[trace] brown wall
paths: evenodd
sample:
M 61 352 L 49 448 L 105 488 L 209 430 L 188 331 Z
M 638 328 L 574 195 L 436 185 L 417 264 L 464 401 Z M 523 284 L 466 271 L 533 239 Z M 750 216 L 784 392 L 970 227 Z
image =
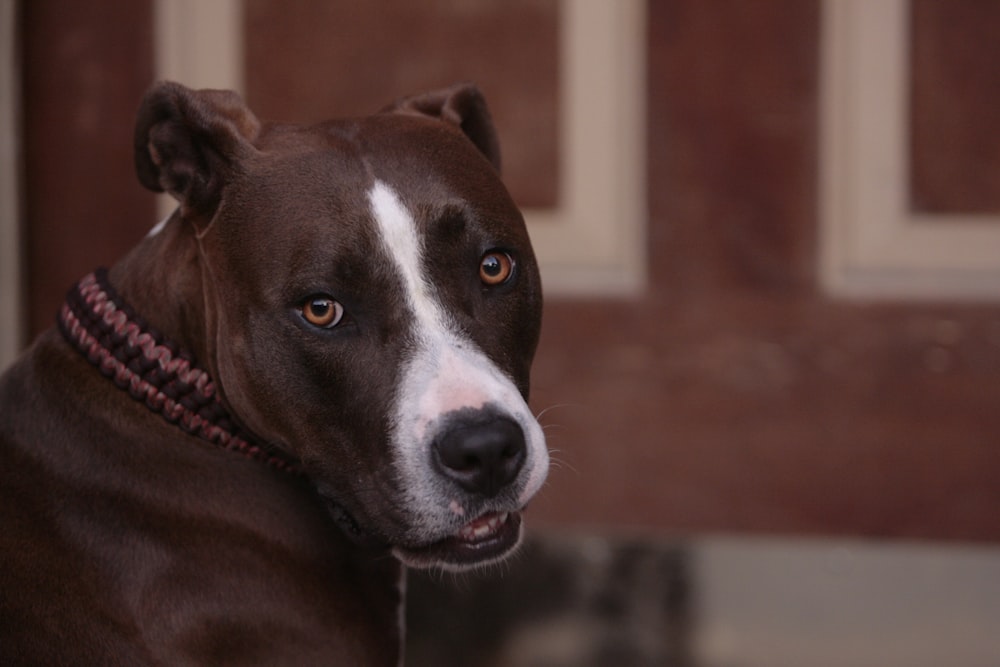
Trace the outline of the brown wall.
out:
M 818 69 L 820 21 L 819 0 L 655 0 L 649 3 L 648 68 L 649 290 L 637 299 L 548 300 L 532 403 L 542 416 L 557 463 L 546 489 L 532 508 L 535 524 L 605 528 L 640 527 L 660 532 L 747 531 L 997 540 L 1000 536 L 1000 415 L 995 408 L 1000 382 L 1000 311 L 996 304 L 968 305 L 841 302 L 827 297 L 817 288 Z M 149 2 L 89 3 L 86 12 L 68 0 L 21 2 L 24 19 L 30 297 L 35 329 L 50 320 L 62 289 L 78 275 L 117 254 L 150 226 L 152 205 L 131 175 L 131 116 L 150 72 Z M 267 52 L 273 70 L 301 78 L 303 88 L 344 74 L 345 63 L 314 59 L 275 47 Z M 306 22 L 333 40 L 365 40 L 364 33 Z M 419 60 L 420 50 L 394 52 L 397 61 Z M 512 106 L 500 89 L 518 83 L 498 84 L 496 106 Z
M 566 465 L 556 471 L 537 508 L 546 521 L 653 528 L 666 531 L 749 531 L 995 539 L 999 538 L 1000 413 L 995 408 L 1000 382 L 1000 310 L 994 305 L 972 306 L 844 303 L 827 299 L 816 287 L 819 2 L 679 1 L 649 3 L 649 118 L 650 294 L 633 302 L 550 303 L 536 375 L 537 405 L 568 404 L 546 414 L 553 445 Z
M 148 231 L 155 211 L 152 198 L 138 185 L 132 164 L 132 129 L 139 99 L 153 77 L 152 30 L 152 3 L 148 0 L 101 0 L 97 2 L 74 2 L 70 0 L 31 0 L 18 3 L 22 43 L 25 176 L 25 269 L 28 285 L 29 328 L 32 334 L 53 324 L 57 305 L 72 282 L 99 265 L 109 265 Z

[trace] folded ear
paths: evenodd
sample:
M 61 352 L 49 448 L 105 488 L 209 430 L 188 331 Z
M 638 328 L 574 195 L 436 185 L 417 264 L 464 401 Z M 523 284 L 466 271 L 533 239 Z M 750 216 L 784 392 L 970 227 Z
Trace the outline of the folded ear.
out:
M 450 87 L 405 98 L 397 102 L 387 110 L 402 112 L 414 112 L 439 119 L 456 125 L 490 161 L 499 172 L 501 163 L 499 145 L 495 129 L 484 97 L 473 83 L 460 83 Z
M 237 94 L 229 91 L 207 90 L 194 91 L 175 83 L 164 82 L 154 85 L 145 95 L 138 114 L 134 137 L 134 155 L 138 178 L 146 188 L 159 192 L 167 191 L 180 202 L 183 212 L 211 213 L 218 204 L 222 189 L 228 177 L 238 166 L 239 161 L 255 151 L 252 143 L 260 132 L 260 123 Z

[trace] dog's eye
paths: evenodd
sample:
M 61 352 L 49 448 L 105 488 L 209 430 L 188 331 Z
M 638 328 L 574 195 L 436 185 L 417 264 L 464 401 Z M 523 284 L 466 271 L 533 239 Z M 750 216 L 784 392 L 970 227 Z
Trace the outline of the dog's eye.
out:
M 498 250 L 491 250 L 482 257 L 479 269 L 479 275 L 482 282 L 488 286 L 497 286 L 509 280 L 513 272 L 514 265 L 514 261 L 508 253 Z
M 320 296 L 311 298 L 304 303 L 301 308 L 302 317 L 309 323 L 320 328 L 332 328 L 341 322 L 344 316 L 344 309 L 342 305 L 334 299 L 327 297 Z

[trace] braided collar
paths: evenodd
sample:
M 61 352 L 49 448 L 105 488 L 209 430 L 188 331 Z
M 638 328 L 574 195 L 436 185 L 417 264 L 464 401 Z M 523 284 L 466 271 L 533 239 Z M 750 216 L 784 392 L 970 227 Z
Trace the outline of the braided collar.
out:
M 242 433 L 218 398 L 213 380 L 206 371 L 197 366 L 192 356 L 148 326 L 120 297 L 109 283 L 106 269 L 98 269 L 81 280 L 70 290 L 58 316 L 58 324 L 65 338 L 106 377 L 131 396 L 186 432 L 221 448 L 235 451 L 278 470 L 302 475 L 297 460 L 257 443 L 249 435 Z

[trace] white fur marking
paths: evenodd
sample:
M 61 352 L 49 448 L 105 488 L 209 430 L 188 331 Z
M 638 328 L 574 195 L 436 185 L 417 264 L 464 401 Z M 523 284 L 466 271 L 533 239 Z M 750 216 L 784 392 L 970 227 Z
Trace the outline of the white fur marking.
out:
M 404 502 L 414 516 L 414 538 L 443 537 L 455 528 L 455 522 L 466 510 L 451 497 L 442 497 L 436 473 L 432 468 L 428 453 L 437 434 L 434 430 L 439 417 L 460 409 L 482 409 L 488 406 L 501 410 L 519 425 L 524 433 L 527 457 L 519 482 L 521 493 L 517 501 L 523 505 L 544 483 L 548 467 L 548 455 L 542 431 L 514 384 L 475 344 L 459 331 L 435 297 L 434 286 L 425 279 L 423 271 L 423 246 L 414 220 L 394 191 L 384 183 L 377 180 L 369 194 L 372 212 L 379 229 L 384 248 L 397 267 L 413 319 L 411 332 L 416 343 L 412 356 L 405 363 L 396 404 L 391 445 L 397 452 L 397 468 L 405 495 Z
M 430 293 L 430 287 L 423 278 L 421 267 L 422 247 L 413 219 L 393 191 L 378 180 L 370 193 L 372 208 L 383 235 L 383 242 L 395 261 L 401 273 L 409 302 L 420 324 L 420 329 L 429 328 L 433 330 L 443 329 L 439 308 Z
M 171 218 L 173 213 L 167 215 L 160 221 L 148 232 L 147 237 L 153 237 L 161 233 Z

